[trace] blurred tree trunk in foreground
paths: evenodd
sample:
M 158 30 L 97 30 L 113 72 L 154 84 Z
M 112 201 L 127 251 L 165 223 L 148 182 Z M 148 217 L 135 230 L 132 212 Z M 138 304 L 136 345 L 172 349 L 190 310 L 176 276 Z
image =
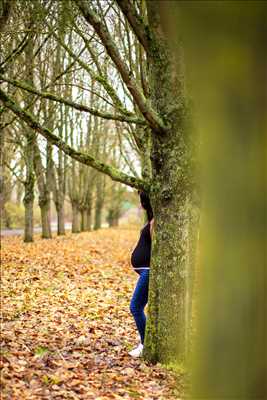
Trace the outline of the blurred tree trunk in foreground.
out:
M 267 396 L 267 339 L 266 322 L 267 318 L 266 275 L 266 159 L 267 137 L 266 127 L 267 95 L 266 89 L 267 59 L 266 47 L 267 27 L 267 7 L 265 2 L 249 1 L 243 3 L 238 1 L 220 2 L 197 1 L 193 2 L 181 2 L 180 28 L 184 36 L 188 68 L 193 80 L 193 92 L 199 116 L 198 120 L 202 138 L 202 165 L 203 213 L 201 219 L 201 258 L 198 281 L 200 296 L 197 300 L 196 346 L 194 350 L 194 373 L 192 399 L 222 399 L 265 400 Z

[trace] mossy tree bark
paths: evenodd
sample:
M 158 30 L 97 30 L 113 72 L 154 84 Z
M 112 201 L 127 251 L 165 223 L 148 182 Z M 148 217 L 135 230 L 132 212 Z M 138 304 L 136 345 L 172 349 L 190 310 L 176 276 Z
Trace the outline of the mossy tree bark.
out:
M 192 206 L 192 147 L 190 141 L 190 135 L 189 122 L 191 118 L 185 91 L 182 49 L 178 47 L 175 53 L 170 49 L 162 15 L 162 5 L 160 1 L 147 1 L 148 20 L 151 33 L 148 49 L 149 77 L 152 107 L 157 111 L 168 127 L 163 134 L 152 130 L 152 147 L 151 151 L 152 173 L 151 199 L 154 212 L 155 226 L 152 250 L 152 262 L 150 279 L 149 302 L 149 313 L 146 331 L 145 348 L 145 357 L 152 362 L 161 362 L 184 361 L 186 357 L 187 334 L 190 320 L 188 302 L 190 298 L 188 279 L 191 275 L 189 271 L 192 247 L 189 241 L 189 232 L 192 228 L 190 219 Z

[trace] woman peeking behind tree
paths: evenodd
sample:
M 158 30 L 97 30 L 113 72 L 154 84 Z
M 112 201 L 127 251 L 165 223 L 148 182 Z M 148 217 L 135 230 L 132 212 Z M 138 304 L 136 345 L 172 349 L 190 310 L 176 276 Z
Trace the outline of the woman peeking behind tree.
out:
M 144 226 L 141 231 L 139 239 L 137 244 L 131 255 L 131 262 L 134 269 L 138 274 L 139 276 L 130 304 L 130 310 L 134 318 L 140 337 L 140 342 L 138 346 L 128 353 L 133 357 L 140 357 L 142 354 L 145 334 L 146 318 L 144 311 L 144 309 L 148 301 L 149 274 L 151 253 L 151 241 L 153 226 L 153 211 L 151 206 L 149 196 L 143 191 L 139 193 L 141 205 L 146 212 L 148 222 Z

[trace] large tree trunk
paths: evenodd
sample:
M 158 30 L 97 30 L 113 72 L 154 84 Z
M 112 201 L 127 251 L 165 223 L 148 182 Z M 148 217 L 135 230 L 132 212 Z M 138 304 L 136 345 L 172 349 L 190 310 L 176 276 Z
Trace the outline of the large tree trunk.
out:
M 155 220 L 155 227 L 153 239 L 149 297 L 149 312 L 145 343 L 145 356 L 149 361 L 158 362 L 184 361 L 186 356 L 187 341 L 190 319 L 189 313 L 191 300 L 189 279 L 191 275 L 189 268 L 193 266 L 191 252 L 196 243 L 189 242 L 189 232 L 193 230 L 191 223 L 192 197 L 192 186 L 191 177 L 192 171 L 190 135 L 189 123 L 190 117 L 184 87 L 183 62 L 182 50 L 177 47 L 178 56 L 171 51 L 165 31 L 162 8 L 166 6 L 159 1 L 147 1 L 149 25 L 153 33 L 148 56 L 152 106 L 160 115 L 165 117 L 170 128 L 164 133 L 153 132 L 151 156 L 152 162 L 152 177 L 151 199 L 153 207 Z

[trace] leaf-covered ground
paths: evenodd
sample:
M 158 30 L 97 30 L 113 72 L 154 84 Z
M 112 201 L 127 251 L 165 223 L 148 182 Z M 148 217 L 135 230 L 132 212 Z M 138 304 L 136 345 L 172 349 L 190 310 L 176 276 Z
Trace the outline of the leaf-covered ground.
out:
M 44 240 L 37 236 L 34 243 L 24 244 L 21 237 L 12 237 L 2 238 L 2 253 L 1 257 L 2 283 L 1 367 L 1 399 L 21 400 L 26 399 L 89 399 L 97 400 L 112 399 L 177 399 L 180 395 L 180 389 L 175 389 L 175 380 L 174 375 L 159 365 L 152 366 L 139 359 L 132 359 L 127 353 L 138 341 L 134 323 L 129 311 L 129 303 L 137 276 L 130 266 L 129 254 L 138 236 L 138 231 L 129 229 L 105 229 L 100 231 L 73 235 L 69 233 L 64 237 L 57 237 L 51 240 Z

